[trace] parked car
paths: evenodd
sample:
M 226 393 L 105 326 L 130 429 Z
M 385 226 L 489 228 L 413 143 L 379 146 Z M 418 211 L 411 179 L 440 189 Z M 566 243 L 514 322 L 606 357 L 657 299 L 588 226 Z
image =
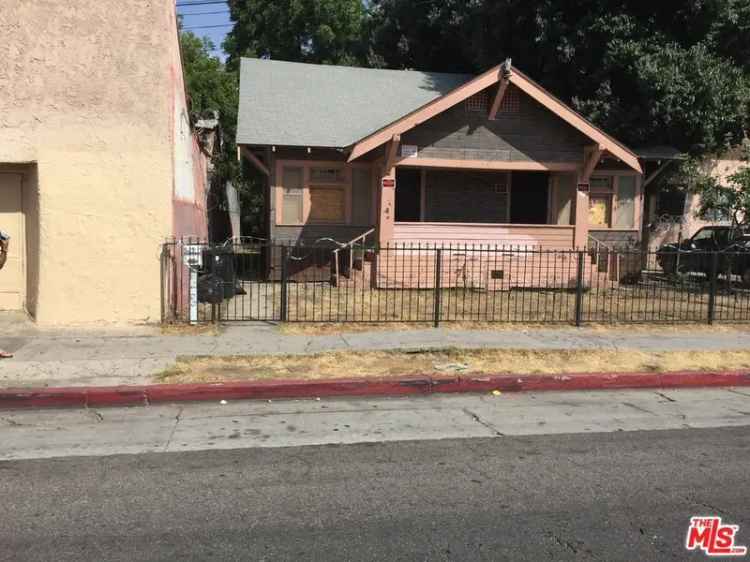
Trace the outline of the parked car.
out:
M 741 277 L 743 285 L 750 286 L 750 233 L 743 229 L 727 226 L 708 226 L 700 229 L 691 238 L 683 240 L 680 244 L 673 243 L 662 246 L 657 252 L 657 262 L 664 272 L 668 274 L 703 273 L 708 276 L 712 269 L 714 254 L 718 253 L 719 257 L 717 268 L 719 274 L 728 272 Z

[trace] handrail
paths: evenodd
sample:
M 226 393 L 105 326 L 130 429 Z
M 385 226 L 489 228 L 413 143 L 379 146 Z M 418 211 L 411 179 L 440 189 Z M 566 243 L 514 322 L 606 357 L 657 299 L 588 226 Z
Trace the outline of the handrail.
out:
M 600 248 L 602 246 L 606 249 L 606 253 L 608 262 L 605 272 L 609 272 L 610 262 L 610 256 L 614 256 L 614 278 L 615 279 L 619 280 L 620 264 L 620 255 L 615 251 L 614 247 L 607 244 L 588 234 L 588 238 L 595 243 L 594 254 L 596 257 L 596 266 L 598 267 Z
M 588 239 L 592 241 L 596 244 L 595 250 L 598 252 L 599 248 L 599 246 L 604 246 L 608 251 L 613 252 L 614 252 L 614 248 L 611 246 L 601 241 L 594 237 L 590 234 L 588 234 Z
M 376 228 L 372 228 L 348 242 L 339 245 L 339 247 L 333 251 L 333 255 L 335 266 L 335 282 L 338 286 L 340 272 L 339 269 L 339 264 L 338 255 L 340 251 L 348 247 L 350 248 L 349 262 L 349 271 L 353 270 L 353 264 L 354 260 L 353 253 L 354 246 L 357 242 L 361 242 L 363 249 L 366 240 L 368 236 L 375 232 Z

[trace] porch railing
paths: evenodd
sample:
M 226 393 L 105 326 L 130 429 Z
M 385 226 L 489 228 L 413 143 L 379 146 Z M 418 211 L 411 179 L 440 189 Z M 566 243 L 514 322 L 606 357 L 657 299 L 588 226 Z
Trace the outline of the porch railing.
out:
M 357 245 L 359 244 L 363 260 L 368 236 L 374 233 L 376 229 L 372 228 L 351 240 L 343 244 L 338 248 L 333 250 L 334 272 L 334 284 L 338 285 L 341 273 L 340 268 L 340 256 L 342 251 L 348 251 L 348 272 L 351 272 L 354 268 L 354 252 Z

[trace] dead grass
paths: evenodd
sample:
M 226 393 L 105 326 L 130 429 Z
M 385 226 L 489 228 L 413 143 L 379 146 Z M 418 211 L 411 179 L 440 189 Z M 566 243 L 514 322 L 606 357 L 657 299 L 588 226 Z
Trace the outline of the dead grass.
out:
M 472 350 L 448 348 L 433 350 L 401 351 L 335 352 L 306 355 L 275 355 L 220 357 L 181 357 L 173 367 L 156 376 L 158 381 L 174 383 L 203 382 L 222 382 L 238 380 L 345 378 L 354 377 L 382 377 L 420 375 L 509 373 L 529 375 L 546 375 L 581 372 L 673 371 L 690 370 L 696 371 L 724 369 L 737 370 L 750 368 L 750 351 L 640 352 L 636 351 L 572 350 L 535 351 L 529 350 Z
M 333 287 L 326 283 L 289 284 L 287 315 L 290 322 L 341 323 L 362 323 L 366 325 L 388 322 L 390 327 L 412 325 L 416 327 L 431 326 L 434 314 L 434 292 L 430 290 L 376 290 L 359 287 Z M 536 290 L 487 291 L 469 289 L 447 289 L 440 292 L 441 323 L 463 325 L 473 325 L 480 329 L 482 324 L 514 327 L 522 323 L 529 326 L 561 324 L 571 325 L 575 316 L 576 295 L 570 291 Z M 708 308 L 708 298 L 705 292 L 685 290 L 665 285 L 652 284 L 611 288 L 597 287 L 585 292 L 582 301 L 582 314 L 586 324 L 670 322 L 705 322 Z M 279 320 L 281 291 L 276 283 L 245 283 L 246 293 L 224 302 L 217 311 L 222 320 Z M 714 302 L 717 322 L 734 321 L 750 321 L 750 294 L 743 292 L 731 295 L 719 294 Z M 317 328 L 314 333 L 328 333 L 326 328 Z M 352 328 L 348 331 L 360 331 L 367 328 Z M 295 327 L 289 333 L 300 333 Z M 203 317 L 211 317 L 207 309 Z
M 283 335 L 330 335 L 351 333 L 409 331 L 429 329 L 433 328 L 433 323 L 404 323 L 400 322 L 378 323 L 359 322 L 353 323 L 330 323 L 326 322 L 316 323 L 293 322 L 278 324 L 279 333 Z M 629 333 L 638 332 L 663 333 L 688 332 L 692 335 L 699 333 L 711 334 L 722 333 L 745 332 L 750 331 L 750 324 L 745 323 L 733 324 L 715 324 L 710 326 L 705 323 L 687 323 L 667 324 L 639 323 L 617 324 L 585 323 L 583 328 L 603 333 L 621 333 L 625 329 Z M 439 327 L 446 330 L 505 331 L 525 331 L 557 329 L 562 330 L 576 329 L 569 323 L 522 323 L 462 322 L 442 322 Z

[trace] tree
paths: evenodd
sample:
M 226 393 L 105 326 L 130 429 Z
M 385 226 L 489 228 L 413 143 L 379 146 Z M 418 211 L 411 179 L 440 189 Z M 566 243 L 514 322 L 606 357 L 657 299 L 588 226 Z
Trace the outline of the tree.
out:
M 236 73 L 227 71 L 220 59 L 210 54 L 214 49 L 212 42 L 207 38 L 200 38 L 191 32 L 182 31 L 180 37 L 182 59 L 191 112 L 195 115 L 202 116 L 211 111 L 219 111 L 219 117 L 226 141 L 234 143 L 234 134 L 236 130 L 238 99 L 238 83 Z
M 638 0 L 579 0 L 575 2 L 510 0 L 373 0 L 367 27 L 373 53 L 386 67 L 478 73 L 511 56 L 518 66 L 600 126 L 632 146 L 667 143 L 696 154 L 714 151 L 740 140 L 747 125 L 749 46 L 737 29 L 750 29 L 750 11 L 747 0 L 666 0 L 648 4 Z
M 678 174 L 672 181 L 687 190 L 700 196 L 700 205 L 697 211 L 699 218 L 715 220 L 720 219 L 729 221 L 735 227 L 745 227 L 750 225 L 750 165 L 745 164 L 732 174 L 723 179 L 712 173 L 707 169 L 705 161 L 691 159 L 679 170 Z M 750 142 L 744 141 L 742 149 L 742 159 L 746 161 L 750 160 Z
M 249 170 L 243 170 L 236 156 L 236 134 L 238 103 L 238 80 L 237 73 L 227 69 L 221 60 L 211 54 L 215 47 L 208 38 L 200 38 L 190 32 L 181 32 L 180 39 L 183 65 L 191 112 L 194 119 L 206 116 L 214 111 L 218 111 L 223 149 L 213 160 L 214 168 L 211 205 L 227 211 L 223 188 L 227 181 L 231 182 L 238 189 L 245 233 L 255 235 L 263 233 L 262 183 L 256 175 Z
M 228 54 L 230 67 L 236 69 L 240 57 L 268 57 L 279 60 L 326 64 L 354 65 L 363 62 L 367 44 L 362 35 L 362 27 L 366 11 L 361 0 L 229 0 L 230 15 L 235 24 L 224 42 L 224 49 Z

